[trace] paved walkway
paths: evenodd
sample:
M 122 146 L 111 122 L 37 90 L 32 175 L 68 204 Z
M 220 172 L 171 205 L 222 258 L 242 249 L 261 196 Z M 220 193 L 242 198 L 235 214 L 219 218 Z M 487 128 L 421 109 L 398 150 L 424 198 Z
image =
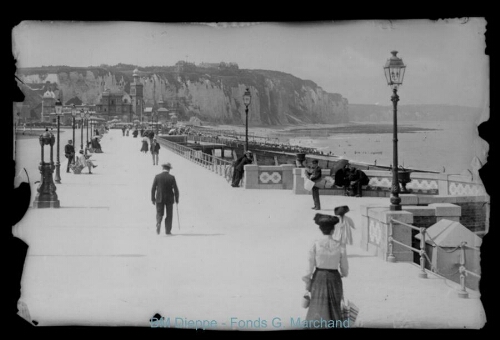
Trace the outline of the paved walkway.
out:
M 120 325 L 149 327 L 149 318 L 156 313 L 171 319 L 171 326 L 189 327 L 188 320 L 215 320 L 218 329 L 235 329 L 266 330 L 299 328 L 290 320 L 305 319 L 306 310 L 300 306 L 304 285 L 301 279 L 305 272 L 308 247 L 321 233 L 313 221 L 312 199 L 311 195 L 294 195 L 291 191 L 234 189 L 221 177 L 163 148 L 160 152 L 160 163 L 170 161 L 180 189 L 179 219 L 174 215 L 173 228 L 174 236 L 156 235 L 155 209 L 150 200 L 150 189 L 154 175 L 162 170 L 159 166 L 152 166 L 151 155 L 140 153 L 141 138 L 123 137 L 120 130 L 111 130 L 101 141 L 105 153 L 92 155 L 98 165 L 93 174 L 74 175 L 65 173 L 65 161 L 61 167 L 62 184 L 56 186 L 61 205 L 59 209 L 29 209 L 23 220 L 13 227 L 14 234 L 29 245 L 22 281 L 22 301 L 26 304 L 31 317 L 40 325 Z M 355 246 L 348 246 L 350 276 L 343 280 L 346 297 L 359 305 L 360 313 L 356 326 L 375 328 L 481 328 L 486 320 L 478 292 L 471 292 L 470 299 L 460 299 L 455 295 L 459 285 L 430 274 L 428 279 L 418 279 L 419 267 L 408 263 L 388 263 L 372 256 L 358 247 L 360 236 L 359 227 L 354 234 Z M 40 147 L 37 139 L 21 139 L 16 142 L 18 169 L 27 168 L 32 183 L 40 178 L 38 170 Z M 360 205 L 389 203 L 385 198 L 357 198 L 333 196 L 322 196 L 323 213 L 333 214 L 334 206 L 346 204 L 351 208 L 350 216 L 360 225 Z M 68 130 L 62 134 L 61 150 L 72 132 Z

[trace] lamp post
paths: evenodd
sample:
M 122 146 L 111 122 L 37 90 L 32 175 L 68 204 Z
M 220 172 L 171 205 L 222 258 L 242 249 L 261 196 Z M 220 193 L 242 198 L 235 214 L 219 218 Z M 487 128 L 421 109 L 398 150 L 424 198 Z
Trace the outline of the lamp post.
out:
M 397 93 L 398 86 L 402 85 L 406 66 L 400 58 L 396 56 L 398 52 L 396 51 L 391 51 L 392 55 L 387 61 L 384 67 L 384 72 L 388 85 L 392 87 L 393 94 L 390 99 L 393 103 L 393 149 L 392 186 L 390 202 L 391 201 L 390 210 L 396 211 L 401 210 L 401 204 L 400 206 L 401 198 L 399 197 L 400 187 L 399 189 L 398 170 L 397 128 L 397 103 L 399 100 Z
M 91 141 L 93 137 L 94 123 L 94 118 L 91 114 L 90 117 L 90 123 L 91 137 Z
M 59 184 L 61 183 L 60 170 L 60 117 L 62 113 L 62 104 L 60 100 L 58 99 L 55 104 L 55 113 L 57 117 L 57 146 L 56 163 L 56 167 L 55 182 Z
M 159 114 L 160 113 L 156 112 L 156 135 L 158 135 L 159 125 Z
M 250 105 L 251 101 L 251 94 L 248 88 L 247 87 L 246 91 L 243 96 L 243 101 L 245 105 L 246 120 L 245 127 L 245 151 L 248 151 L 248 106 Z
M 80 127 L 81 125 L 81 150 L 85 149 L 83 147 L 83 127 L 84 123 L 85 113 L 83 109 L 81 109 L 80 114 L 81 122 Z
M 71 112 L 72 116 L 72 120 L 73 135 L 72 140 L 74 144 L 75 145 L 76 145 L 75 136 L 75 120 L 77 113 L 75 106 L 73 103 Z M 73 164 L 75 161 L 75 155 L 73 155 Z
M 47 130 L 39 137 L 39 142 L 41 146 L 41 161 L 38 169 L 40 170 L 41 176 L 40 183 L 37 189 L 37 193 L 34 200 L 33 205 L 34 208 L 60 208 L 60 203 L 56 191 L 56 187 L 53 181 L 52 175 L 54 171 L 53 152 L 53 146 L 55 142 L 55 136 Z M 50 162 L 44 162 L 44 146 L 49 144 L 50 150 Z
M 86 142 L 88 143 L 85 145 L 88 146 L 89 141 L 88 137 L 89 123 L 90 114 L 87 110 L 85 113 L 86 123 Z M 87 147 L 85 149 L 85 154 L 87 154 Z

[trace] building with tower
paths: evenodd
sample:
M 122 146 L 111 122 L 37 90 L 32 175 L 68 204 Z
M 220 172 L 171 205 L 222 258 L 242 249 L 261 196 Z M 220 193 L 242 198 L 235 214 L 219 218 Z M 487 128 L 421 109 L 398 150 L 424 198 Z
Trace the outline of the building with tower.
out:
M 130 84 L 130 94 L 132 101 L 132 107 L 133 113 L 136 117 L 131 117 L 131 122 L 134 118 L 142 121 L 144 109 L 143 86 L 143 84 L 141 83 L 138 69 L 136 68 L 133 73 L 134 82 Z
M 46 89 L 48 90 L 43 94 L 42 99 L 41 121 L 42 122 L 50 122 L 50 114 L 55 113 L 55 108 L 56 96 L 54 92 L 50 89 Z
M 106 119 L 106 120 L 113 119 L 110 117 L 119 116 L 122 120 L 127 121 L 131 118 L 132 110 L 132 99 L 126 92 L 122 90 L 118 90 L 114 91 L 107 89 L 105 89 L 101 96 L 99 103 L 95 105 L 96 115 Z

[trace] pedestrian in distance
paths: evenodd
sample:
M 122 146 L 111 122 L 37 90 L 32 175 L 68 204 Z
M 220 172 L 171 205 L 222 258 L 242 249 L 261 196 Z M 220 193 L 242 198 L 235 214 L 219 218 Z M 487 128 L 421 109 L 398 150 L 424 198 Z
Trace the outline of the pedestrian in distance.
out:
M 179 204 L 179 192 L 175 177 L 169 173 L 172 168 L 171 163 L 162 164 L 163 171 L 155 176 L 151 190 L 151 198 L 152 202 L 156 207 L 156 226 L 157 234 L 160 234 L 161 223 L 166 209 L 165 227 L 166 235 L 171 235 L 173 212 L 173 203 Z
M 233 178 L 231 186 L 234 187 L 239 187 L 244 174 L 244 166 L 248 164 L 252 164 L 253 160 L 253 155 L 251 151 L 246 151 L 243 156 L 240 157 L 235 161 L 234 166 Z
M 159 156 L 160 144 L 158 143 L 156 138 L 153 138 L 153 142 L 152 142 L 150 147 L 150 151 L 152 155 L 153 161 L 153 165 L 158 165 Z
M 122 135 L 125 136 L 126 127 L 124 126 L 122 126 Z
M 65 147 L 65 156 L 68 160 L 67 167 L 67 171 L 65 172 L 69 173 L 70 167 L 70 165 L 75 163 L 75 149 L 73 145 L 72 144 L 72 140 L 68 140 L 68 144 Z
M 316 214 L 314 220 L 321 230 L 322 236 L 313 242 L 308 254 L 308 265 L 306 274 L 302 279 L 306 284 L 306 289 L 310 294 L 310 302 L 305 320 L 319 320 L 319 328 L 326 328 L 330 320 L 343 320 L 341 309 L 341 303 L 343 296 L 343 290 L 342 277 L 347 277 L 349 269 L 346 248 L 342 246 L 341 242 L 334 240 L 332 234 L 339 219 L 335 216 L 320 214 Z
M 142 141 L 142 145 L 140 151 L 146 154 L 148 152 L 149 148 L 148 144 L 149 140 L 146 136 L 144 137 L 143 137 Z
M 314 205 L 313 210 L 321 210 L 320 198 L 319 193 L 319 188 L 317 184 L 321 179 L 322 173 L 321 169 L 318 164 L 319 164 L 318 160 L 314 159 L 312 162 L 312 166 L 311 166 L 309 171 L 306 171 L 306 175 L 311 181 L 315 182 L 315 184 L 312 189 L 312 194 Z
M 353 243 L 352 233 L 352 229 L 355 229 L 353 220 L 348 216 L 344 215 L 350 211 L 348 205 L 343 206 L 339 206 L 334 208 L 334 214 L 339 218 L 339 222 L 336 224 L 334 232 L 332 236 L 334 240 L 339 241 L 344 248 L 347 244 L 352 245 Z
M 152 130 L 150 130 L 148 134 L 148 137 L 150 141 L 150 145 L 151 144 L 155 135 L 154 131 Z

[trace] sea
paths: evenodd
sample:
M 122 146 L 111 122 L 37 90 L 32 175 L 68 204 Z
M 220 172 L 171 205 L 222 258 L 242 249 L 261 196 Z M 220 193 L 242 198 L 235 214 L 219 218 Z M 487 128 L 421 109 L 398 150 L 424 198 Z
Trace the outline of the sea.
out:
M 434 171 L 447 174 L 469 174 L 478 170 L 486 163 L 489 148 L 488 143 L 479 137 L 477 124 L 469 121 L 431 121 L 419 122 L 398 122 L 398 127 L 415 127 L 429 130 L 410 132 L 398 132 L 398 165 L 408 168 Z M 303 131 L 286 137 L 280 136 L 280 141 L 302 146 L 315 148 L 326 154 L 331 152 L 335 155 L 351 160 L 365 163 L 389 166 L 393 164 L 393 133 L 342 133 L 330 131 L 326 128 L 307 133 Z

